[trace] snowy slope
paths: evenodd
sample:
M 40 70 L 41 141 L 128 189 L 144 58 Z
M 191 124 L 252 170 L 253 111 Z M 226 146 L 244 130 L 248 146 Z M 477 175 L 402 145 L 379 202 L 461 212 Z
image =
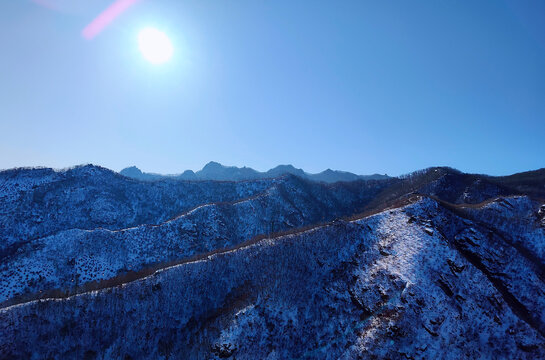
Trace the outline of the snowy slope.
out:
M 541 170 L 504 177 L 464 174 L 450 168 L 432 168 L 388 180 L 318 183 L 292 175 L 247 181 L 183 181 L 172 179 L 147 182 L 133 180 L 98 166 L 87 165 L 59 171 L 48 169 L 15 169 L 0 172 L 0 359 L 27 358 L 81 358 L 280 359 L 297 358 L 342 359 L 377 358 L 404 359 L 513 359 L 545 358 L 545 172 Z
M 506 358 L 534 359 L 545 356 L 543 280 L 522 254 L 488 227 L 478 224 L 478 214 L 461 215 L 431 199 L 424 198 L 407 206 L 358 220 L 322 226 L 297 234 L 262 240 L 254 244 L 160 271 L 153 275 L 124 285 L 62 299 L 34 301 L 0 310 L 0 348 L 5 356 L 22 357 L 56 355 L 60 357 L 149 358 L 193 358 L 279 359 L 294 358 L 346 359 L 368 358 L 419 359 Z M 523 210 L 513 215 L 524 217 Z M 502 264 L 502 274 L 495 267 Z
M 351 215 L 354 210 L 362 207 L 380 187 L 367 188 L 362 184 L 352 192 L 340 186 L 328 187 L 325 193 L 322 185 L 310 184 L 293 177 L 281 179 L 260 195 L 229 203 L 205 204 L 156 226 L 146 224 L 119 230 L 97 229 L 90 230 L 78 229 L 63 230 L 53 235 L 31 240 L 21 245 L 15 253 L 5 258 L 0 265 L 0 303 L 20 294 L 27 294 L 55 288 L 68 289 L 83 285 L 89 282 L 114 277 L 120 272 L 137 271 L 151 264 L 183 259 L 195 255 L 237 245 L 258 235 L 287 230 Z
M 194 207 L 207 203 L 233 201 L 259 194 L 274 184 L 277 180 L 258 180 L 250 182 L 211 182 L 161 181 L 153 183 L 144 183 L 126 178 L 106 169 L 91 165 L 86 165 L 62 171 L 54 171 L 50 169 L 14 169 L 0 172 L 0 251 L 35 238 L 47 236 L 63 230 L 105 228 L 113 230 L 144 224 L 158 224 Z

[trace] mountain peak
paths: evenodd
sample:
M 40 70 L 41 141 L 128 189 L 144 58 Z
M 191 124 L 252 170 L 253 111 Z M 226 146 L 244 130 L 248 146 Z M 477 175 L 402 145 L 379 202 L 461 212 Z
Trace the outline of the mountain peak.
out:
M 92 164 L 88 163 L 90 164 L 86 164 L 78 165 L 68 169 L 66 172 L 70 174 L 85 175 L 109 174 L 111 174 L 116 173 L 111 170 L 104 167 Z
M 218 162 L 212 161 L 211 161 L 205 165 L 202 169 L 201 171 L 210 170 L 222 169 L 226 167 L 224 166 Z
M 279 165 L 272 169 L 270 170 L 298 170 L 300 169 L 296 169 L 293 165 L 289 164 L 281 164 L 283 165 Z
M 266 176 L 271 177 L 275 177 L 280 176 L 286 174 L 290 174 L 295 175 L 301 177 L 307 177 L 307 175 L 302 169 L 298 169 L 293 166 L 294 165 L 289 164 L 287 165 L 279 165 L 272 169 L 271 169 L 265 173 Z
M 141 170 L 138 167 L 134 166 L 130 166 L 130 167 L 125 168 L 119 172 L 121 173 L 119 174 L 129 177 L 138 177 L 142 175 L 143 174 Z

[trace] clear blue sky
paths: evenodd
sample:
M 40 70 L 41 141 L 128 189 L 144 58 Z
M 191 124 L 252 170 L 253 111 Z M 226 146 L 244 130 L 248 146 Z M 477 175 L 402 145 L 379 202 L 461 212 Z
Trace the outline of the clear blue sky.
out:
M 81 30 L 114 0 L 3 0 L 0 6 L 0 168 L 41 165 L 58 168 L 89 162 L 117 170 L 133 164 L 148 172 L 177 173 L 185 169 L 200 169 L 208 160 L 265 170 L 278 164 L 290 163 L 313 173 L 330 167 L 363 174 L 379 172 L 395 175 L 434 165 L 448 165 L 470 172 L 506 174 L 545 166 L 545 1 L 503 0 L 455 1 L 361 1 L 244 0 L 230 1 L 184 0 L 144 0 L 133 6 L 90 42 L 81 36 Z M 148 25 L 164 30 L 175 46 L 171 62 L 160 66 L 147 63 L 138 51 L 137 32 Z

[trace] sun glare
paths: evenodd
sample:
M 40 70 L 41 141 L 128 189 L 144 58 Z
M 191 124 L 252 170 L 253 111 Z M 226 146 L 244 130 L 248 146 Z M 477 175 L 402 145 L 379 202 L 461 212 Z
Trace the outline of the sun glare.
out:
M 140 31 L 138 37 L 139 49 L 146 60 L 154 64 L 162 64 L 170 60 L 173 54 L 173 47 L 171 42 L 167 35 L 159 30 L 154 28 L 148 27 Z

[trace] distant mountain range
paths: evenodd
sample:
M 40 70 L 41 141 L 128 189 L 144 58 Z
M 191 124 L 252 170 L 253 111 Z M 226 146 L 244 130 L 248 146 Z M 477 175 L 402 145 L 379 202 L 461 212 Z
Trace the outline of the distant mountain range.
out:
M 252 180 L 270 178 L 275 178 L 287 174 L 291 174 L 306 179 L 319 182 L 332 183 L 341 181 L 368 180 L 375 180 L 388 179 L 390 176 L 377 174 L 369 175 L 358 175 L 348 172 L 328 169 L 322 172 L 315 174 L 308 173 L 291 165 L 280 165 L 265 172 L 260 172 L 248 167 L 225 166 L 217 162 L 211 161 L 198 171 L 187 170 L 180 174 L 174 175 L 164 175 L 160 174 L 143 172 L 135 166 L 128 167 L 120 171 L 121 175 L 132 178 L 145 181 L 153 181 L 163 179 L 196 180 L 235 181 L 246 180 Z

